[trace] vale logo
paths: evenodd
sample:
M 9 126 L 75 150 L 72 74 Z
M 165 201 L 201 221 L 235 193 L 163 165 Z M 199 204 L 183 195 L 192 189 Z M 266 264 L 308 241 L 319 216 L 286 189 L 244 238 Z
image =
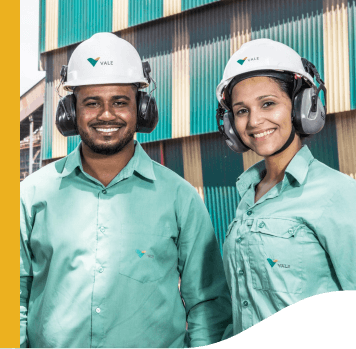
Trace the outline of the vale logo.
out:
M 271 267 L 275 267 L 274 266 L 278 260 L 277 259 L 273 260 L 269 258 L 267 258 L 267 260 Z
M 243 65 L 245 62 L 247 58 L 246 56 L 244 59 L 239 59 L 237 62 L 241 65 Z
M 100 58 L 100 57 L 95 58 L 97 59 L 89 58 L 87 59 L 94 68 L 95 66 Z
M 140 258 L 143 257 L 146 252 L 147 251 L 142 251 L 138 249 L 135 250 L 135 251 Z

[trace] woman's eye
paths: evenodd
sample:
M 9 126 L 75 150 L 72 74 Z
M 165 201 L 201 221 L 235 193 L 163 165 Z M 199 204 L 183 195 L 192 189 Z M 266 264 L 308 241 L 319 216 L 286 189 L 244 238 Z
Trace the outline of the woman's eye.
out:
M 240 116 L 245 113 L 249 111 L 246 109 L 241 109 L 239 110 L 235 113 L 236 116 Z
M 272 102 L 265 102 L 263 105 L 263 107 L 268 107 L 276 103 Z

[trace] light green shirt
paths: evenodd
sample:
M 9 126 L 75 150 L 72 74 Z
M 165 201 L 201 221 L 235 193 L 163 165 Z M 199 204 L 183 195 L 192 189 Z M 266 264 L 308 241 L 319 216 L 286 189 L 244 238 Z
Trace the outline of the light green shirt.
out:
M 227 325 L 231 320 L 231 299 L 224 274 L 222 261 L 208 212 L 196 190 L 186 181 L 170 170 L 151 160 L 136 141 L 135 154 L 124 169 L 105 187 L 98 181 L 83 171 L 80 155 L 80 146 L 65 158 L 46 166 L 24 180 L 21 185 L 21 345 L 35 347 L 183 347 L 188 321 L 188 336 L 191 346 L 205 345 L 219 341 Z M 179 276 L 182 284 L 178 290 Z
M 339 290 L 356 290 L 356 181 L 347 176 L 324 165 L 313 157 L 306 145 L 294 157 L 285 171 L 284 179 L 254 204 L 255 187 L 261 180 L 260 173 L 266 168 L 263 160 L 242 173 L 237 182 L 237 189 L 242 199 L 236 211 L 236 217 L 228 228 L 224 245 L 224 266 L 232 296 L 233 310 L 233 333 L 237 334 L 287 306 L 312 295 Z

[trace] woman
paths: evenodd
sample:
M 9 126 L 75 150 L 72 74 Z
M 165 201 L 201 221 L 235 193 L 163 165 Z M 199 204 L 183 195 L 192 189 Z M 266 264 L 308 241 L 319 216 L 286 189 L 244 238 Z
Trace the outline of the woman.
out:
M 219 130 L 224 136 L 229 147 L 236 152 L 242 153 L 250 149 L 265 159 L 247 170 L 238 178 L 237 187 L 241 200 L 236 212 L 236 217 L 228 228 L 224 245 L 224 266 L 232 297 L 233 309 L 233 334 L 237 334 L 285 307 L 307 297 L 325 292 L 356 289 L 356 226 L 354 214 L 356 206 L 356 181 L 332 169 L 315 159 L 306 145 L 302 146 L 302 139 L 306 136 L 319 132 L 324 125 L 326 112 L 319 97 L 320 90 L 327 91 L 315 67 L 286 45 L 267 39 L 258 39 L 245 44 L 231 57 L 225 69 L 223 78 L 216 91 L 219 104 L 217 115 Z M 314 84 L 313 75 L 319 84 L 319 88 Z

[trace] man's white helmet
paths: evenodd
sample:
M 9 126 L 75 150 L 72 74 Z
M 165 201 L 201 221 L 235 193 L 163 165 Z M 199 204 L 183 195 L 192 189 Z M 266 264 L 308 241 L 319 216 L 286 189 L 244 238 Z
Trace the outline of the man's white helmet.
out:
M 262 70 L 272 70 L 282 72 L 288 72 L 293 74 L 297 74 L 304 78 L 309 84 L 315 85 L 312 77 L 305 69 L 302 62 L 301 57 L 296 51 L 284 44 L 268 39 L 256 39 L 242 45 L 240 49 L 234 53 L 226 65 L 222 79 L 216 89 L 216 95 L 219 102 L 221 104 L 228 109 L 224 102 L 224 90 L 235 76 Z
M 139 88 L 146 88 L 150 83 L 144 75 L 141 58 L 135 48 L 128 42 L 111 33 L 97 33 L 87 40 L 81 43 L 74 51 L 68 63 L 67 80 L 64 84 L 64 89 L 71 92 L 75 86 L 104 84 L 125 83 L 135 83 L 139 85 Z

